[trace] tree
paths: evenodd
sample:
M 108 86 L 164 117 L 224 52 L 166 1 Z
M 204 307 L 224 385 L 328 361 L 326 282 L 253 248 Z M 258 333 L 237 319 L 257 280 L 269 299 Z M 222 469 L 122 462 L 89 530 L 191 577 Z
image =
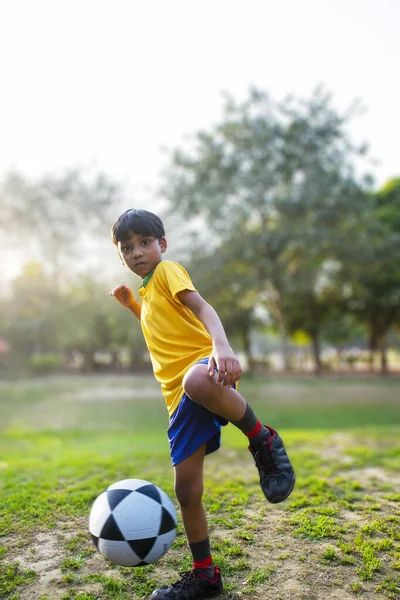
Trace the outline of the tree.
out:
M 31 263 L 26 265 L 21 275 L 16 278 L 12 285 L 12 297 L 6 302 L 6 313 L 7 317 L 2 329 L 2 333 L 10 343 L 13 351 L 22 356 L 27 357 L 39 352 L 51 352 L 57 347 L 59 338 L 58 323 L 55 312 L 59 301 L 59 292 L 54 288 L 52 280 L 45 272 L 43 266 L 39 263 Z
M 233 240 L 228 239 L 220 245 L 217 251 L 206 252 L 202 246 L 192 246 L 191 267 L 194 283 L 203 297 L 216 309 L 230 340 L 237 344 L 246 355 L 247 362 L 251 366 L 253 362 L 251 343 L 251 332 L 258 322 L 255 313 L 255 305 L 257 298 L 255 291 L 255 271 L 238 255 L 237 246 Z
M 9 248 L 13 247 L 13 256 L 19 257 L 22 263 L 28 255 L 29 261 L 33 258 L 43 264 L 48 272 L 58 279 L 61 275 L 63 267 L 70 267 L 71 260 L 82 261 L 82 246 L 88 238 L 107 238 L 120 198 L 120 190 L 118 184 L 100 172 L 89 180 L 77 169 L 68 171 L 62 176 L 45 176 L 37 181 L 30 181 L 19 173 L 10 173 L 3 182 L 0 189 L 0 220 L 3 229 L 1 242 L 3 253 Z
M 143 359 L 146 352 L 146 348 L 140 326 L 136 319 L 128 310 L 124 311 L 116 301 L 109 296 L 109 289 L 107 285 L 91 274 L 87 273 L 78 277 L 68 286 L 63 295 L 59 310 L 62 315 L 62 348 L 66 355 L 81 354 L 84 359 L 84 368 L 88 371 L 96 370 L 98 366 L 95 355 L 100 352 L 109 354 L 112 358 L 112 365 L 114 369 L 119 368 L 118 355 L 121 350 L 128 349 L 130 357 L 130 366 L 133 370 L 143 364 Z
M 97 369 L 98 365 L 96 358 L 97 353 L 101 352 L 113 357 L 112 367 L 116 369 L 121 367 L 118 357 L 122 349 L 130 354 L 130 369 L 136 369 L 142 366 L 147 352 L 140 326 L 128 310 L 124 311 L 109 294 L 108 285 L 89 274 L 79 276 L 72 282 L 68 282 L 61 288 L 54 284 L 53 279 L 39 263 L 32 263 L 25 266 L 23 273 L 12 282 L 10 299 L 1 301 L 2 311 L 8 316 L 1 325 L 0 336 L 7 340 L 11 347 L 14 359 L 25 364 L 36 355 L 40 356 L 47 354 L 65 358 L 66 364 L 74 354 L 78 353 L 84 358 L 84 368 L 89 371 Z
M 379 351 L 381 356 L 381 372 L 386 373 L 388 369 L 386 351 L 386 339 L 390 329 L 400 320 L 400 178 L 395 178 L 388 181 L 381 190 L 365 198 L 368 208 L 359 219 L 359 230 L 352 262 L 346 265 L 344 276 L 347 280 L 347 292 L 346 305 L 349 310 L 365 323 L 368 329 L 368 342 L 370 353 L 370 364 L 372 369 L 374 352 Z
M 335 260 L 344 231 L 348 230 L 362 207 L 362 194 L 352 166 L 352 158 L 365 154 L 365 148 L 353 146 L 346 133 L 346 125 L 354 113 L 354 108 L 341 116 L 331 108 L 331 96 L 319 87 L 308 101 L 289 98 L 283 103 L 276 103 L 264 92 L 253 88 L 247 101 L 239 105 L 231 98 L 227 99 L 223 119 L 208 132 L 200 131 L 195 137 L 195 142 L 189 150 L 176 149 L 172 154 L 170 166 L 166 173 L 164 192 L 170 200 L 173 210 L 181 213 L 184 219 L 202 218 L 212 245 L 218 246 L 218 237 L 229 238 L 241 248 L 243 260 L 257 271 L 254 288 L 266 305 L 280 333 L 285 366 L 289 366 L 287 343 L 290 330 L 302 320 L 313 339 L 316 369 L 320 371 L 319 340 L 322 323 L 336 299 L 336 293 L 321 293 L 320 279 L 326 275 L 326 265 Z

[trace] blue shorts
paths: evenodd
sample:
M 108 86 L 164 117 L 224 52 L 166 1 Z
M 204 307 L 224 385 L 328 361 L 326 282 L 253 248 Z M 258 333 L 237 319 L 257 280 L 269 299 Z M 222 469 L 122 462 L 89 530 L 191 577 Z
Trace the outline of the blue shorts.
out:
M 177 409 L 170 419 L 168 431 L 168 435 L 170 446 L 171 459 L 174 466 L 186 459 L 192 454 L 201 446 L 206 442 L 206 455 L 216 451 L 220 447 L 221 425 L 218 419 L 225 421 L 214 414 L 203 406 L 195 402 L 186 394 L 184 394 Z M 208 357 L 199 361 L 194 364 L 208 364 Z

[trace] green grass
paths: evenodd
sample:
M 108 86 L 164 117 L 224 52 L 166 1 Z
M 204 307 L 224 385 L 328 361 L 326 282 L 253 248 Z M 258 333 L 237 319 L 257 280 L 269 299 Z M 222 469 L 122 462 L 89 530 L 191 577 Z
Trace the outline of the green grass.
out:
M 262 496 L 244 437 L 232 426 L 224 428 L 222 449 L 206 459 L 204 503 L 208 517 L 214 558 L 224 575 L 226 593 L 220 598 L 267 597 L 274 599 L 323 600 L 338 597 L 338 590 L 350 595 L 395 599 L 400 598 L 400 408 L 400 381 L 389 379 L 268 379 L 247 377 L 241 382 L 240 389 L 262 419 L 278 429 L 284 438 L 297 473 L 296 489 L 288 500 L 280 505 L 268 505 Z M 157 564 L 130 570 L 108 564 L 95 550 L 87 531 L 87 518 L 94 499 L 109 483 L 132 476 L 153 481 L 174 498 L 173 479 L 166 434 L 167 415 L 157 384 L 149 377 L 76 377 L 0 383 L 0 479 L 2 500 L 0 510 L 0 598 L 53 600 L 136 599 L 148 596 L 154 588 L 176 578 L 176 573 L 192 566 L 181 521 L 175 546 Z M 42 566 L 48 558 L 56 575 L 44 585 Z
M 137 378 L 124 376 L 118 377 L 72 377 L 41 379 L 20 382 L 0 383 L 0 429 L 45 430 L 96 430 L 117 431 L 134 429 L 136 433 L 146 434 L 148 430 L 148 415 L 152 414 L 152 425 L 155 432 L 162 433 L 168 425 L 166 412 L 157 382 L 150 375 Z M 266 378 L 246 376 L 240 381 L 239 389 L 261 417 L 279 428 L 308 430 L 313 429 L 358 428 L 366 426 L 389 426 L 400 422 L 400 405 L 399 401 L 400 380 L 388 378 L 361 378 L 341 380 L 333 377 L 294 379 Z M 141 396 L 141 390 L 145 390 L 145 397 Z

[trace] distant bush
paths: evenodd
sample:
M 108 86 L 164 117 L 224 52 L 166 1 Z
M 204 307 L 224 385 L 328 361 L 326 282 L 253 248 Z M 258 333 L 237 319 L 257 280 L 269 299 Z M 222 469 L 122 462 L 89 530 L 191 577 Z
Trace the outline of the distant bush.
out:
M 64 357 L 57 354 L 53 354 L 47 353 L 33 356 L 29 360 L 29 367 L 31 371 L 35 374 L 47 374 L 55 371 L 61 368 L 64 364 Z

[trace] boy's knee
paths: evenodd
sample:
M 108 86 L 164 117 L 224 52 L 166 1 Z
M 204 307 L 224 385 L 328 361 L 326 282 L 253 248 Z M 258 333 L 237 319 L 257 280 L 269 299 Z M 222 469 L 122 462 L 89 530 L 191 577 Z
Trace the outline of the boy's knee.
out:
M 202 482 L 195 483 L 186 481 L 184 482 L 180 482 L 175 484 L 175 490 L 176 496 L 181 507 L 183 507 L 200 502 L 203 494 L 203 486 Z
M 196 365 L 187 371 L 184 377 L 182 382 L 184 391 L 190 398 L 195 399 L 205 388 L 209 386 L 210 380 L 207 369 L 207 365 Z

